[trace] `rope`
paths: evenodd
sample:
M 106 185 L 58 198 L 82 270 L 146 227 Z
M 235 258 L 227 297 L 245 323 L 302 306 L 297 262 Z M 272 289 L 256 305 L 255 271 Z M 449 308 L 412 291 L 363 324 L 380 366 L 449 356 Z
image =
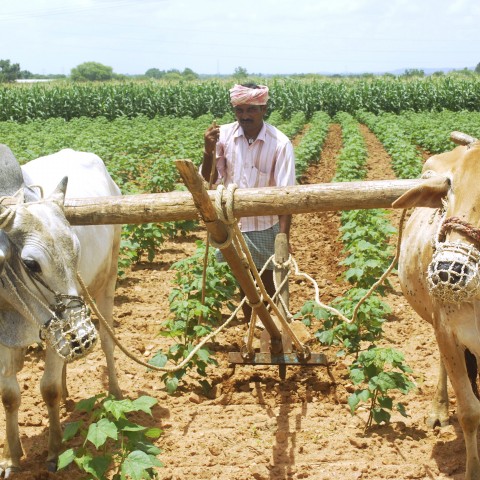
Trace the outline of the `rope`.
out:
M 448 230 L 454 230 L 459 231 L 463 233 L 467 236 L 480 243 L 480 229 L 473 226 L 467 222 L 462 220 L 457 217 L 449 217 L 444 221 L 439 233 L 439 238 L 445 238 L 446 234 Z
M 303 355 L 306 355 L 306 349 L 292 330 L 284 317 L 265 289 L 264 285 L 247 245 L 238 225 L 238 221 L 233 217 L 233 194 L 237 186 L 234 184 L 230 184 L 227 189 L 227 196 L 225 202 L 223 200 L 224 188 L 217 188 L 217 194 L 215 202 L 215 206 L 218 217 L 233 229 L 233 235 L 235 242 L 240 248 L 236 248 L 238 252 L 242 252 L 246 257 L 251 272 L 260 291 L 261 296 L 265 299 L 279 320 L 283 327 L 289 334 L 298 351 Z M 255 305 L 251 305 L 254 312 L 262 303 L 262 300 Z M 268 260 L 262 269 L 262 273 L 268 264 Z M 226 204 L 226 213 L 223 208 L 223 203 Z
M 294 258 L 290 255 L 288 260 L 280 265 L 281 267 L 290 266 L 290 271 L 289 271 L 279 287 L 277 287 L 275 283 L 276 292 L 273 298 L 275 298 L 289 277 L 293 266 L 295 276 L 300 276 L 305 278 L 312 283 L 315 290 L 315 302 L 322 308 L 337 316 L 343 321 L 349 324 L 353 323 L 357 320 L 358 312 L 361 306 L 384 281 L 393 269 L 399 258 L 403 231 L 403 226 L 407 210 L 403 210 L 401 216 L 399 223 L 399 230 L 397 247 L 394 258 L 387 269 L 382 275 L 378 281 L 373 284 L 364 296 L 360 299 L 355 308 L 351 320 L 342 314 L 339 310 L 329 306 L 320 301 L 320 296 L 318 284 L 311 276 L 299 270 L 298 265 Z M 289 311 L 284 302 L 281 296 L 279 298 L 288 318 L 293 318 L 293 315 Z M 274 260 L 274 255 L 267 260 L 266 264 L 272 260 L 276 266 L 278 266 Z
M 116 336 L 112 328 L 100 312 L 89 293 L 87 288 L 80 274 L 77 274 L 77 278 L 84 293 L 87 303 L 98 318 L 100 322 L 114 342 L 127 357 L 139 364 L 153 370 L 158 371 L 172 373 L 184 368 L 187 364 L 202 347 L 211 339 L 223 330 L 235 317 L 243 305 L 244 301 L 242 301 L 229 318 L 219 327 L 201 340 L 192 350 L 189 354 L 180 364 L 169 367 L 159 367 L 146 362 L 142 360 L 126 349 L 120 342 Z

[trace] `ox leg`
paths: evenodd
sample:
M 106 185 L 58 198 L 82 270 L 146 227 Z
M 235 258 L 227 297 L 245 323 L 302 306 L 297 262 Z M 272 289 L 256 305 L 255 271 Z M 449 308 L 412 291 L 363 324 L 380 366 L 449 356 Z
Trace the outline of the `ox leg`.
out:
M 465 480 L 480 480 L 480 462 L 478 453 L 477 438 L 477 433 L 480 422 L 480 404 L 473 391 L 465 364 L 464 348 L 456 343 L 454 336 L 438 329 L 436 332 L 437 338 L 444 363 L 454 391 L 457 398 L 458 410 L 458 419 L 462 429 L 464 436 L 466 448 L 466 459 L 467 457 Z
M 46 351 L 45 366 L 44 374 L 41 380 L 40 387 L 42 395 L 47 407 L 49 420 L 49 433 L 48 446 L 47 467 L 49 471 L 56 471 L 57 464 L 57 460 L 62 448 L 62 430 L 60 422 L 60 404 L 62 397 L 63 390 L 62 385 L 62 373 L 64 365 L 63 361 L 51 348 L 47 347 Z
M 426 423 L 431 429 L 437 426 L 444 427 L 449 424 L 449 411 L 448 413 L 449 403 L 447 385 L 447 373 L 444 365 L 442 361 L 440 361 L 439 368 L 438 382 L 432 402 L 431 407 L 431 412 L 427 418 Z
M 113 313 L 115 289 L 117 277 L 118 261 L 118 257 L 120 242 L 120 234 L 117 234 L 112 250 L 112 258 L 109 279 L 102 295 L 97 296 L 96 301 L 98 309 L 112 330 L 113 330 Z M 119 385 L 115 365 L 114 352 L 115 344 L 112 338 L 100 322 L 100 333 L 101 345 L 106 358 L 108 375 L 109 393 L 118 399 L 122 399 L 123 395 Z
M 123 398 L 122 392 L 119 386 L 115 365 L 114 350 L 115 344 L 112 338 L 104 326 L 100 323 L 100 333 L 101 345 L 105 355 L 107 365 L 108 377 L 109 393 L 119 399 Z M 113 329 L 113 320 L 112 316 L 113 302 L 113 297 L 97 300 L 97 306 L 110 327 Z
M 6 438 L 4 444 L 3 456 L 0 462 L 0 475 L 4 475 L 5 479 L 9 477 L 11 472 L 19 469 L 20 463 L 20 459 L 23 455 L 23 451 L 20 439 L 18 421 L 18 412 L 21 401 L 21 394 L 16 375 L 22 369 L 25 351 L 24 349 L 11 349 L 6 347 L 0 346 L 0 387 L 2 402 L 5 410 L 6 426 Z

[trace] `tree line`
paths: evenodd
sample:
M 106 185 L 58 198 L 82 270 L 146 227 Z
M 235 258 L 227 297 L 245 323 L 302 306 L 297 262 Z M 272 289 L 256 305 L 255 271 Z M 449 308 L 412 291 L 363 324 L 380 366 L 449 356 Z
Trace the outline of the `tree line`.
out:
M 45 75 L 35 74 L 27 70 L 22 70 L 19 63 L 13 63 L 8 59 L 0 60 L 0 83 L 4 83 L 15 82 L 16 80 L 41 79 L 69 79 L 76 82 L 95 81 L 123 80 L 135 78 L 140 78 L 170 80 L 183 80 L 190 81 L 209 76 L 196 73 L 191 68 L 186 68 L 182 71 L 177 69 L 161 70 L 158 68 L 150 68 L 142 75 L 127 75 L 115 73 L 112 67 L 96 62 L 91 61 L 82 63 L 72 69 L 69 76 L 62 74 L 49 74 Z M 246 68 L 240 66 L 234 69 L 233 75 L 227 75 L 239 83 L 252 76 L 264 77 L 266 75 L 258 74 L 249 74 Z M 425 76 L 424 70 L 418 69 L 406 69 L 401 76 L 408 77 L 421 77 Z M 480 64 L 479 62 L 473 71 L 466 68 L 459 72 L 466 74 L 480 74 Z M 374 77 L 374 74 L 364 73 L 362 74 L 346 75 L 356 77 Z M 320 76 L 315 74 L 292 74 L 291 77 Z M 444 71 L 439 71 L 432 74 L 434 76 L 444 75 Z M 346 76 L 338 74 L 331 77 L 341 77 Z M 226 75 L 211 75 L 211 76 L 220 77 Z M 384 76 L 396 76 L 388 73 Z

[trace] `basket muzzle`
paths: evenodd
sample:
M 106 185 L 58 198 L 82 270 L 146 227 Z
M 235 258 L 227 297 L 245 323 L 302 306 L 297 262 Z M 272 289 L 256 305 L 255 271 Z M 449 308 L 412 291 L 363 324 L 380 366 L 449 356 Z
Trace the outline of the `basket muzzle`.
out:
M 458 242 L 445 242 L 441 243 L 437 243 L 435 251 L 428 269 L 428 283 L 430 291 L 438 300 L 447 303 L 454 303 L 471 302 L 478 298 L 480 294 L 480 280 L 479 276 L 478 263 L 480 259 L 480 252 L 476 249 L 474 245 Z
M 97 331 L 91 319 L 89 310 L 87 308 L 84 301 L 79 297 L 64 296 L 67 298 L 63 298 L 60 294 L 56 299 L 56 303 L 52 308 L 55 314 L 40 330 L 40 338 L 56 351 L 57 354 L 67 363 L 87 355 L 97 342 L 98 336 Z

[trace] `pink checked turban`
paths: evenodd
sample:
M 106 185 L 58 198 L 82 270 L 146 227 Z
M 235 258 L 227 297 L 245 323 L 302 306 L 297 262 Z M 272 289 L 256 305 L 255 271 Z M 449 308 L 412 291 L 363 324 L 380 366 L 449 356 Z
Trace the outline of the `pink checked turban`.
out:
M 263 85 L 259 85 L 258 88 L 251 88 L 236 84 L 230 90 L 230 95 L 231 105 L 236 106 L 245 104 L 256 105 L 266 105 L 268 98 L 268 87 Z

